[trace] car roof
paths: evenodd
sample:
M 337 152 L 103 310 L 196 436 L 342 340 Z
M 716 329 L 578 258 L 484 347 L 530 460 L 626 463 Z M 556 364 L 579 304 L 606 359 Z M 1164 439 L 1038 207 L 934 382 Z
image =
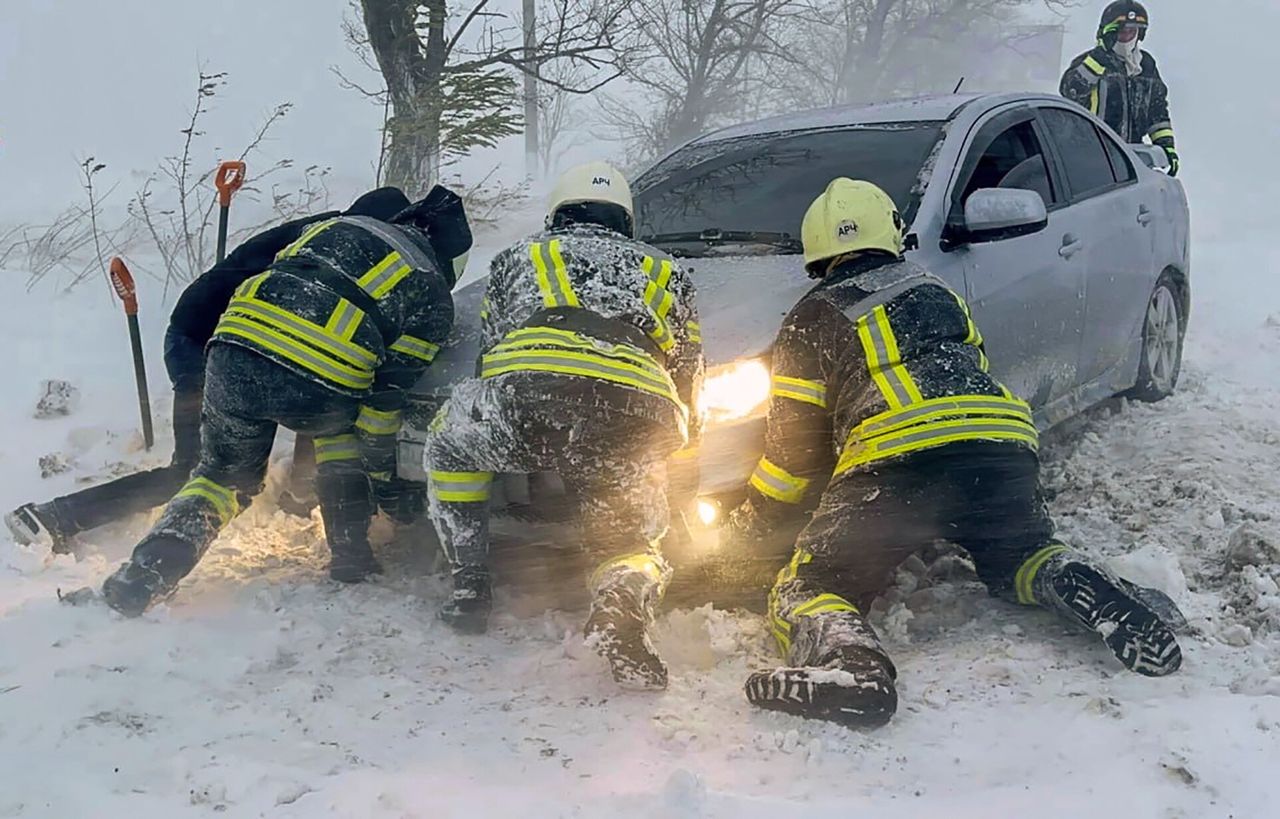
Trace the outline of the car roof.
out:
M 1042 98 L 1046 95 L 1030 93 L 970 94 L 936 95 L 862 105 L 847 105 L 778 115 L 755 121 L 727 127 L 706 134 L 692 141 L 689 146 L 738 138 L 817 129 L 881 125 L 891 123 L 947 121 L 953 118 L 965 107 L 981 99 L 984 110 L 1004 103 Z

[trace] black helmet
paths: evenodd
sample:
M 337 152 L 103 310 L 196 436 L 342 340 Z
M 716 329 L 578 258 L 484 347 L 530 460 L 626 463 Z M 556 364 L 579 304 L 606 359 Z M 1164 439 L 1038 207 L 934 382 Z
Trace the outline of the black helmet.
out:
M 1115 44 L 1119 30 L 1128 25 L 1136 25 L 1139 29 L 1139 40 L 1145 40 L 1149 21 L 1148 11 L 1142 4 L 1133 0 L 1118 0 L 1104 8 L 1099 25 L 1098 40 L 1109 48 Z

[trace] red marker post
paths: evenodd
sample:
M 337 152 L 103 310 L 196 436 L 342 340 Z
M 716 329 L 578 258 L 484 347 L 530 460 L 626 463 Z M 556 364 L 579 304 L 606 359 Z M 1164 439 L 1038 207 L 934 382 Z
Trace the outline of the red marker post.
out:
M 120 257 L 115 257 L 111 260 L 109 273 L 112 285 L 123 304 L 129 331 L 141 416 L 145 448 L 150 451 L 154 444 L 154 436 L 146 373 L 138 317 L 138 305 L 135 282 L 125 262 Z
M 247 169 L 244 161 L 225 161 L 219 166 L 215 178 L 215 183 L 219 196 L 220 213 L 217 240 L 217 252 L 216 259 L 219 263 L 225 258 L 228 228 L 229 211 L 233 195 L 244 185 Z

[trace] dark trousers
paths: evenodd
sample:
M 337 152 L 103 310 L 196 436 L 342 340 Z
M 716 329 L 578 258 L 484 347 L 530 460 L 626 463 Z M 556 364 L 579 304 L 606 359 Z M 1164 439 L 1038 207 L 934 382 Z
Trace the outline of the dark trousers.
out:
M 578 502 L 587 549 L 601 560 L 654 552 L 669 523 L 665 459 L 682 445 L 680 434 L 654 421 L 602 407 L 589 407 L 543 399 L 528 400 L 499 378 L 466 381 L 458 385 L 432 426 L 426 449 L 431 478 L 430 513 L 445 551 L 454 566 L 485 566 L 489 550 L 489 486 L 494 473 L 557 472 Z M 548 375 L 548 379 L 571 377 Z
M 354 541 L 367 546 L 367 527 L 375 510 L 370 485 L 356 446 L 354 425 L 359 409 L 359 399 L 339 394 L 248 349 L 234 345 L 215 343 L 208 352 L 204 396 L 200 455 L 189 480 L 170 501 L 152 531 L 135 550 L 135 556 L 156 544 L 171 554 L 174 540 L 191 548 L 192 567 L 222 530 L 262 489 L 277 428 L 282 425 L 300 434 L 332 440 L 327 457 L 317 459 L 316 487 L 331 549 Z
M 786 636 L 796 631 L 800 618 L 823 612 L 864 611 L 887 586 L 893 571 L 911 554 L 940 539 L 954 543 L 969 551 L 978 574 L 994 595 L 1015 599 L 1015 578 L 1037 553 L 1054 546 L 1054 530 L 1039 486 L 1039 465 L 1035 453 L 1002 443 L 964 442 L 926 451 L 869 471 L 842 476 L 829 484 L 809 525 L 799 535 L 793 560 L 780 574 L 770 597 L 770 623 L 786 651 Z

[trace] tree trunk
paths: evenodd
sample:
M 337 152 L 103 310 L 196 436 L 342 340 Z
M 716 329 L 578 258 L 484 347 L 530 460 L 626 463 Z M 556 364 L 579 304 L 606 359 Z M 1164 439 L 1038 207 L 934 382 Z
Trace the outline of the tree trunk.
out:
M 393 111 L 388 123 L 389 143 L 385 177 L 386 184 L 401 188 L 411 199 L 423 195 L 439 178 L 441 151 L 440 134 L 443 68 L 446 55 L 443 34 L 446 0 L 430 0 L 424 4 L 416 0 L 362 0 L 363 15 L 370 44 L 387 85 Z M 415 26 L 419 5 L 426 7 L 428 18 L 428 41 L 424 51 Z
M 856 103 L 870 102 L 876 99 L 879 86 L 882 67 L 880 63 L 884 45 L 887 17 L 899 0 L 877 0 L 869 17 L 861 50 L 855 62 L 855 69 L 851 78 L 848 101 Z

